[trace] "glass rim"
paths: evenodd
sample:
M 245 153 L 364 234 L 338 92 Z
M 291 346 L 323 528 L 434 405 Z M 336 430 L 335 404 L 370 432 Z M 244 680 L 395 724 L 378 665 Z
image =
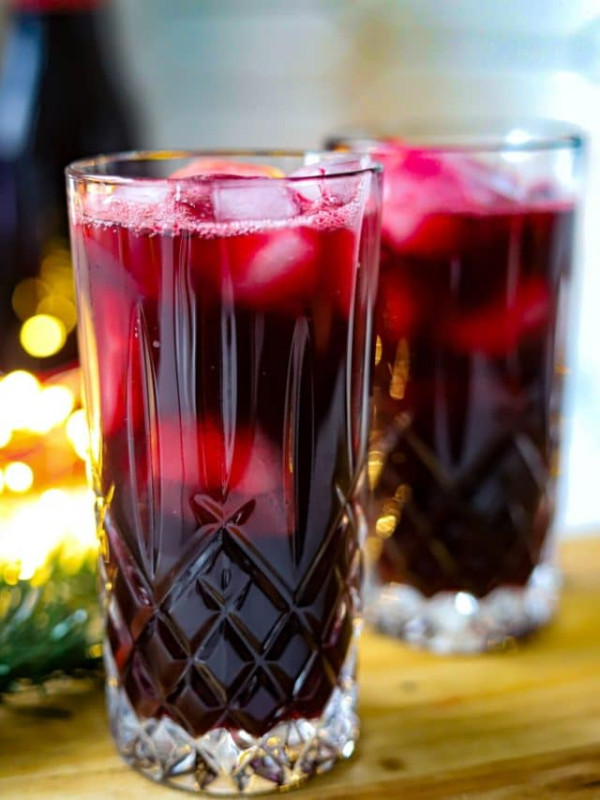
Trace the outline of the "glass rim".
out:
M 325 174 L 289 175 L 234 175 L 208 173 L 214 182 L 222 183 L 251 184 L 258 182 L 284 182 L 299 183 L 307 181 L 347 178 L 372 173 L 376 174 L 383 172 L 383 166 L 369 153 L 320 149 L 309 150 L 287 149 L 181 149 L 175 150 L 145 149 L 102 154 L 92 157 L 74 160 L 64 168 L 67 179 L 78 182 L 120 185 L 144 184 L 144 185 L 168 182 L 177 183 L 197 182 L 203 174 L 171 177 L 126 176 L 111 172 L 104 173 L 97 171 L 100 166 L 110 164 L 207 158 L 238 159 L 242 158 L 271 159 L 279 158 L 316 159 L 311 163 L 303 165 L 318 167 L 321 162 L 335 162 L 342 167 L 346 163 L 348 168 Z
M 582 151 L 586 145 L 587 135 L 584 129 L 570 122 L 548 119 L 526 119 L 501 117 L 434 118 L 417 119 L 393 126 L 387 126 L 382 129 L 361 126 L 344 131 L 329 138 L 328 145 L 335 148 L 349 147 L 360 153 L 377 153 L 376 147 L 388 143 L 392 146 L 397 145 L 439 153 L 500 153 L 505 152 L 528 153 L 566 150 L 576 152 Z

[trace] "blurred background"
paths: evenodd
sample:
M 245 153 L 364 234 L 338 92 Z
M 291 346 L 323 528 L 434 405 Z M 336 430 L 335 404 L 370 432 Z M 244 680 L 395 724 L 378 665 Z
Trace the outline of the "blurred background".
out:
M 62 167 L 73 158 L 102 151 L 133 148 L 319 147 L 328 135 L 358 125 L 392 128 L 426 116 L 451 119 L 476 115 L 563 119 L 580 125 L 590 134 L 587 193 L 580 234 L 575 293 L 577 304 L 571 330 L 572 372 L 569 386 L 558 527 L 565 536 L 600 529 L 600 494 L 596 487 L 596 470 L 600 460 L 600 228 L 596 223 L 600 213 L 600 0 L 409 0 L 83 0 L 16 0 L 3 6 L 0 18 L 0 255 L 5 273 L 0 272 L 0 372 L 23 367 L 37 379 L 4 386 L 4 400 L 16 415 L 12 442 L 8 423 L 0 421 L 0 446 L 10 447 L 0 482 L 4 498 L 36 489 L 52 490 L 58 468 L 66 481 L 81 475 L 84 445 L 77 387 L 64 370 L 73 364 L 75 321 L 64 208 Z M 50 33 L 33 20 L 58 9 L 78 20 Z M 16 264 L 12 282 L 20 287 L 16 297 L 7 289 L 6 266 Z M 63 520 L 58 494 L 39 513 L 51 506 Z M 15 231 L 15 208 L 21 221 L 17 239 L 7 231 Z M 11 327 L 5 323 L 11 314 L 19 320 Z M 53 436 L 57 449 L 47 456 Z

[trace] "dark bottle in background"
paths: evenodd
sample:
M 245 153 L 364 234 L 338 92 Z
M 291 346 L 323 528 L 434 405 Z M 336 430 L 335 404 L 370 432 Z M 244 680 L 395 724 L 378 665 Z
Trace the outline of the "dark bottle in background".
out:
M 111 45 L 107 0 L 12 0 L 4 38 L 0 74 L 0 374 L 18 367 L 40 372 L 60 366 L 76 357 L 74 300 L 68 238 L 64 168 L 71 160 L 100 153 L 127 150 L 136 147 L 134 116 Z

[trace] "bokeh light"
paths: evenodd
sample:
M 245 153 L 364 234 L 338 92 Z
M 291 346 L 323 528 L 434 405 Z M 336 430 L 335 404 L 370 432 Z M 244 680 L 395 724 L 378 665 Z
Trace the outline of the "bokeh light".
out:
M 5 573 L 7 565 L 14 570 L 16 580 L 29 580 L 43 568 L 52 552 L 61 546 L 68 561 L 67 565 L 61 557 L 61 566 L 71 566 L 73 572 L 80 568 L 82 561 L 97 549 L 93 508 L 93 494 L 87 489 L 81 488 L 73 489 L 51 488 L 38 495 L 4 505 L 0 510 L 0 567 Z
M 70 298 L 74 297 L 74 284 L 70 252 L 68 248 L 68 244 L 62 240 L 56 239 L 49 243 L 46 254 L 42 260 L 40 270 L 41 278 L 47 283 L 50 288 L 50 293 Z
M 32 487 L 34 480 L 34 475 L 33 471 L 29 465 L 23 462 L 16 461 L 8 463 L 4 470 L 4 481 L 6 488 L 15 493 L 25 493 Z
M 83 460 L 87 460 L 89 449 L 89 433 L 86 420 L 85 413 L 82 409 L 78 409 L 70 415 L 66 425 L 66 434 L 74 449 L 78 456 Z
M 96 549 L 92 494 L 83 487 L 84 470 L 81 461 L 86 459 L 89 439 L 85 414 L 79 406 L 81 377 L 79 369 L 71 369 L 52 374 L 44 383 L 26 370 L 17 370 L 0 377 L 0 562 L 0 575 L 13 586 L 23 579 L 43 583 L 49 576 L 47 561 L 55 552 L 59 552 L 61 569 L 75 573 Z
M 31 421 L 37 414 L 38 402 L 41 389 L 40 383 L 34 375 L 23 370 L 17 370 L 9 373 L 0 380 L 0 417 L 3 432 L 9 429 L 13 431 L 26 429 Z
M 59 385 L 52 385 L 42 390 L 40 394 L 37 414 L 30 424 L 30 429 L 39 433 L 46 433 L 66 420 L 74 407 L 75 399 L 71 390 L 67 387 Z
M 58 294 L 50 294 L 42 299 L 37 305 L 35 309 L 35 314 L 44 314 L 52 316 L 60 320 L 69 334 L 75 328 L 77 320 L 76 307 L 73 300 Z
M 39 358 L 50 357 L 60 351 L 66 340 L 67 331 L 64 324 L 60 319 L 48 314 L 37 314 L 25 321 L 21 327 L 20 340 L 22 347 L 29 355 Z
M 12 438 L 12 429 L 3 422 L 0 423 L 0 450 L 8 445 Z
M 35 314 L 39 305 L 50 293 L 50 288 L 46 282 L 38 278 L 27 278 L 17 284 L 13 292 L 12 299 L 12 307 L 18 317 L 24 321 Z

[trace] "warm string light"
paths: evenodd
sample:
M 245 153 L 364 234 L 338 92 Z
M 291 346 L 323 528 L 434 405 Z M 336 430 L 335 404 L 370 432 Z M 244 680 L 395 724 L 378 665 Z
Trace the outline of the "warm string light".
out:
M 32 437 L 44 435 L 66 423 L 78 411 L 73 411 L 76 401 L 75 393 L 71 387 L 58 381 L 45 386 L 32 374 L 24 370 L 16 370 L 0 378 L 0 461 L 4 461 L 18 437 Z
M 19 338 L 23 350 L 35 358 L 46 358 L 56 355 L 65 345 L 68 334 L 74 330 L 77 321 L 71 260 L 70 254 L 67 244 L 59 238 L 49 242 L 40 265 L 39 276 L 34 278 L 27 278 L 17 284 L 12 294 L 12 306 L 15 313 L 22 323 Z
M 75 572 L 96 547 L 92 494 L 82 486 L 82 462 L 87 459 L 89 444 L 85 416 L 78 404 L 78 372 L 70 370 L 44 383 L 26 370 L 15 370 L 0 378 L 0 576 L 9 584 L 22 580 L 43 583 L 49 557 L 59 551 L 62 569 Z M 20 281 L 12 293 L 12 307 L 21 324 L 19 340 L 24 351 L 35 358 L 42 359 L 56 355 L 64 346 L 77 321 L 71 259 L 67 241 L 55 239 L 48 243 L 41 262 L 38 275 Z
M 85 559 L 97 548 L 91 491 L 80 488 L 50 488 L 36 495 L 30 495 L 25 499 L 5 501 L 0 505 L 0 573 L 6 583 L 15 583 L 19 580 L 34 580 L 40 584 L 44 581 L 46 565 L 50 556 L 59 551 L 61 566 L 69 573 L 77 573 Z
M 89 436 L 84 409 L 76 409 L 69 417 L 66 423 L 66 435 L 78 456 L 84 461 L 87 459 L 89 448 Z
M 44 314 L 36 314 L 25 321 L 21 327 L 20 336 L 20 342 L 24 350 L 33 357 L 42 358 L 54 355 L 62 349 L 67 335 L 63 322 L 52 315 Z
M 24 370 L 17 370 L 0 377 L 0 566 L 0 575 L 8 584 L 23 580 L 43 582 L 47 563 L 50 556 L 59 550 L 62 567 L 75 572 L 96 547 L 92 494 L 82 486 L 82 461 L 86 460 L 88 452 L 88 435 L 84 412 L 77 405 L 78 372 L 70 371 L 45 383 Z
M 34 478 L 33 471 L 29 465 L 23 462 L 15 461 L 8 464 L 4 470 L 4 486 L 15 493 L 21 494 L 26 492 L 32 487 Z

